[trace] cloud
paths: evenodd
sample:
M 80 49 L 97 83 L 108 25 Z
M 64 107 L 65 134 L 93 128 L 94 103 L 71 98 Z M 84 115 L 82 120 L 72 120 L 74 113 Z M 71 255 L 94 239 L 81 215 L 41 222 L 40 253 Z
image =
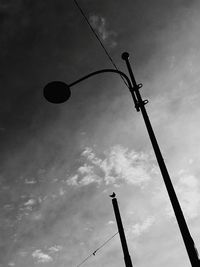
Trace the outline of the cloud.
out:
M 110 220 L 109 222 L 108 220 L 108 225 L 114 224 L 116 223 L 112 220 Z
M 33 258 L 37 259 L 37 262 L 40 263 L 47 263 L 53 261 L 52 257 L 47 254 L 44 253 L 40 250 L 35 250 L 32 254 Z
M 78 177 L 78 175 L 76 174 L 72 176 L 67 180 L 67 184 L 70 186 L 78 186 L 78 181 L 77 183 Z
M 62 250 L 62 246 L 58 245 L 55 245 L 53 246 L 48 249 L 50 252 L 50 253 L 54 253 Z
M 128 234 L 133 234 L 137 236 L 139 236 L 149 229 L 150 226 L 155 222 L 155 218 L 153 217 L 149 217 L 147 218 L 141 223 L 137 223 L 132 226 L 127 230 Z
M 192 219 L 195 218 L 200 215 L 199 211 L 200 209 L 200 188 L 198 179 L 193 175 L 187 173 L 181 170 L 179 178 L 178 176 L 174 182 L 173 182 L 175 190 L 184 214 L 188 219 Z M 174 212 L 171 205 L 166 189 L 164 185 L 158 187 L 154 193 L 154 202 L 158 204 L 159 202 L 164 208 L 164 214 L 168 216 L 169 217 L 175 217 Z
M 25 184 L 31 184 L 29 185 L 34 184 L 38 183 L 33 179 L 30 179 L 29 181 L 29 179 L 25 179 Z
M 109 31 L 107 28 L 107 23 L 105 18 L 101 16 L 97 15 L 91 15 L 89 18 L 89 20 L 94 30 L 98 30 L 97 31 L 103 41 L 108 41 L 111 47 L 115 47 L 117 45 L 116 41 L 113 40 L 113 36 L 114 37 L 117 35 L 116 32 L 112 31 Z
M 184 174 L 180 177 L 179 182 L 177 188 L 177 192 L 180 196 L 180 201 L 181 201 L 185 212 L 188 218 L 194 218 L 200 215 L 199 211 L 200 205 L 200 188 L 198 179 L 193 175 L 185 174 Z
M 104 169 L 105 175 L 105 181 L 108 185 L 111 181 L 117 180 L 115 179 L 121 180 L 121 179 L 126 181 L 127 183 L 131 184 L 140 185 L 145 182 L 147 182 L 150 178 L 147 169 L 148 168 L 147 163 L 145 156 L 148 157 L 148 156 L 141 153 L 137 153 L 133 151 L 129 152 L 128 149 L 124 148 L 120 146 L 114 146 L 108 153 L 107 159 L 102 162 L 101 167 L 103 171 Z
M 15 263 L 14 262 L 10 262 L 9 261 L 8 266 L 15 266 Z
M 33 199 L 29 199 L 28 201 L 24 203 L 24 206 L 31 206 L 35 204 L 37 202 Z
M 84 186 L 88 185 L 92 183 L 100 183 L 101 178 L 95 174 L 94 167 L 86 164 L 84 164 L 84 165 L 78 168 L 77 172 L 78 173 L 74 175 L 67 180 L 67 184 L 73 186 Z
M 107 185 L 111 184 L 115 184 L 123 182 L 134 185 L 142 186 L 146 184 L 150 180 L 152 172 L 154 174 L 156 169 L 152 161 L 151 156 L 147 154 L 143 153 L 138 153 L 134 151 L 129 151 L 128 149 L 118 145 L 117 145 L 104 152 L 104 159 L 98 157 L 92 149 L 88 147 L 86 147 L 82 154 L 83 158 L 87 163 L 85 163 L 77 169 L 76 173 L 67 180 L 68 185 L 87 185 L 92 183 L 96 183 L 98 184 L 103 183 Z

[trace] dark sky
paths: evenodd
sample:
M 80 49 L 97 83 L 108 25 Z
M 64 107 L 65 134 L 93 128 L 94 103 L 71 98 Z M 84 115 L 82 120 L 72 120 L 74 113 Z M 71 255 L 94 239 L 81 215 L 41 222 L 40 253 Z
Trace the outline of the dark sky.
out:
M 75 266 L 117 231 L 111 205 L 108 195 L 116 190 L 120 202 L 132 258 L 138 266 L 177 266 L 188 267 L 189 263 L 155 160 L 141 116 L 134 109 L 130 95 L 121 78 L 114 74 L 102 74 L 87 80 L 73 87 L 71 99 L 66 103 L 57 106 L 46 102 L 42 94 L 43 87 L 52 80 L 60 80 L 69 83 L 93 71 L 113 67 L 111 63 L 73 1 L 46 1 L 0 0 L 0 85 L 0 161 L 0 267 L 13 266 L 19 267 L 46 266 L 58 267 Z M 128 50 L 137 81 L 144 83 L 141 94 L 150 101 L 147 107 L 176 189 L 197 246 L 200 250 L 199 210 L 200 206 L 199 165 L 200 150 L 198 145 L 200 136 L 199 119 L 200 51 L 199 47 L 200 37 L 199 1 L 172 0 L 96 1 L 78 1 L 118 68 L 127 73 L 124 63 L 121 58 L 121 53 Z M 85 264 L 89 266 L 120 266 L 124 264 L 119 240 L 117 236 L 101 252 Z

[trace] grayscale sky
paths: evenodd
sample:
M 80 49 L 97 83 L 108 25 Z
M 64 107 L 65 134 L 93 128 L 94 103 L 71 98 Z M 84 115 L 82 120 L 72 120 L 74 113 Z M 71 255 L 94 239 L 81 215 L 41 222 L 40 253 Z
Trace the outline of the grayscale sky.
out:
M 109 194 L 116 192 L 123 221 L 133 265 L 139 267 L 169 267 L 174 266 L 189 267 L 190 265 L 183 243 L 144 124 L 141 114 L 135 111 L 129 91 L 119 76 L 115 74 L 102 74 L 72 87 L 72 96 L 68 102 L 60 105 L 54 105 L 45 101 L 42 94 L 43 87 L 52 80 L 60 80 L 70 83 L 89 73 L 100 69 L 113 67 L 72 0 L 41 1 L 21 0 L 0 0 L 0 67 L 0 152 L 0 267 L 75 267 L 118 231 Z M 137 82 L 144 83 L 140 94 L 150 102 L 146 107 L 154 129 L 191 233 L 200 252 L 200 156 L 200 90 L 200 2 L 196 0 L 114 0 L 78 0 L 100 38 L 120 70 L 128 73 L 120 54 L 128 50 Z M 119 267 L 124 266 L 123 256 L 119 237 L 117 234 L 111 241 L 85 262 L 83 266 L 110 267 Z

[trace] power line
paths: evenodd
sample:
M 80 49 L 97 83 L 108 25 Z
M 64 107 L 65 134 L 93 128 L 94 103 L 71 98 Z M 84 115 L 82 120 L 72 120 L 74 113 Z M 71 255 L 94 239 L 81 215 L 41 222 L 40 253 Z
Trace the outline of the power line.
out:
M 107 240 L 100 246 L 92 253 L 83 260 L 82 262 L 77 265 L 77 267 L 81 266 L 83 264 L 91 257 L 96 255 L 97 251 L 98 251 L 103 247 L 112 239 L 119 233 L 117 232 Z
M 103 49 L 111 63 L 113 65 L 115 69 L 119 71 L 118 67 L 117 66 L 110 55 L 108 51 L 101 40 L 97 34 L 89 21 L 89 20 L 85 14 L 85 13 L 76 0 L 74 0 L 74 2 L 84 18 L 91 30 L 94 35 Z M 128 88 L 128 85 L 123 76 L 121 75 L 120 75 L 123 81 Z

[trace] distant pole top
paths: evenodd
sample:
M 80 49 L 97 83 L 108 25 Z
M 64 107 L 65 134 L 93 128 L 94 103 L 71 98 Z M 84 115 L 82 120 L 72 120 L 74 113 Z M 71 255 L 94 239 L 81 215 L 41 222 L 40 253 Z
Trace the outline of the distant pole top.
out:
M 127 52 L 123 52 L 121 56 L 123 60 L 127 60 L 129 57 L 129 53 Z

